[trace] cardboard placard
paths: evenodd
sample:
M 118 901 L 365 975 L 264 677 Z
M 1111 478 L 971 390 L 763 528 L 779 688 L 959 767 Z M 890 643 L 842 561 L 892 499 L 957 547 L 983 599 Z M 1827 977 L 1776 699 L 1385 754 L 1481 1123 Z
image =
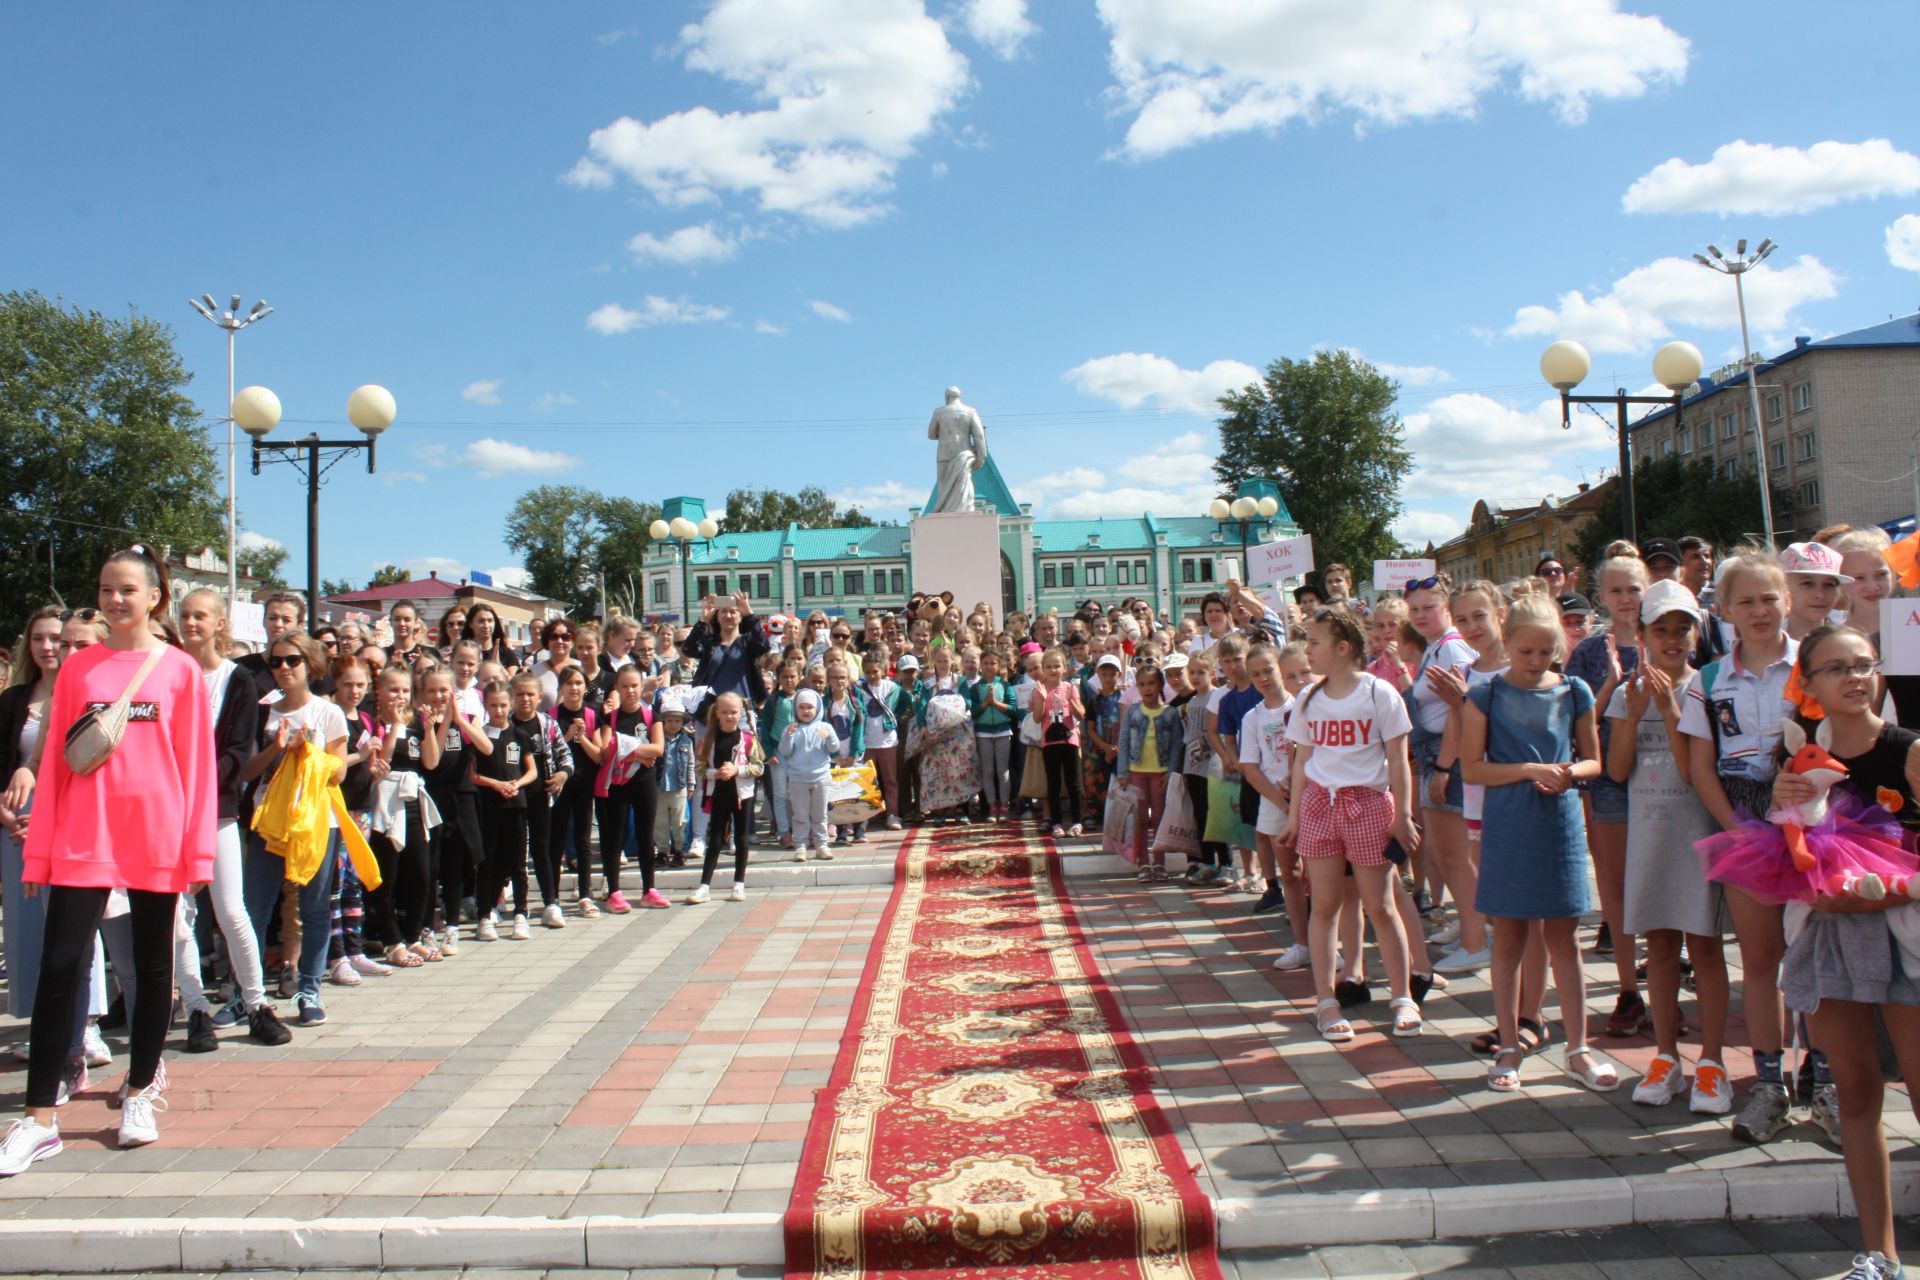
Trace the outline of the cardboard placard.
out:
M 264 606 L 261 602 L 241 601 L 232 606 L 230 622 L 233 639 L 264 645 L 267 639 L 264 627 Z
M 1245 579 L 1241 577 L 1241 567 L 1238 557 L 1216 557 L 1214 583 L 1221 584 L 1236 581 L 1244 583 Z
M 1280 582 L 1288 578 L 1303 577 L 1314 568 L 1311 535 L 1302 536 L 1249 546 L 1247 567 L 1249 585 Z
M 1373 584 L 1375 591 L 1402 590 L 1407 583 L 1434 576 L 1436 568 L 1434 559 L 1374 560 Z
M 1882 672 L 1888 675 L 1920 675 L 1920 599 L 1906 598 L 1887 598 L 1880 601 L 1880 637 Z

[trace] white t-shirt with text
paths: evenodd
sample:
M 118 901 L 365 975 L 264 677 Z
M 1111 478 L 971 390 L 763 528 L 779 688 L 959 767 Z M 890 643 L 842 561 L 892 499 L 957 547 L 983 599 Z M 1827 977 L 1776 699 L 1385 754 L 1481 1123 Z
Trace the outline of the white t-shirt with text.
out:
M 1304 764 L 1305 778 L 1333 792 L 1354 786 L 1383 792 L 1390 788 L 1385 743 L 1408 734 L 1412 728 L 1403 698 L 1393 687 L 1376 677 L 1362 673 L 1354 690 L 1343 698 L 1330 698 L 1323 685 L 1316 685 L 1298 699 L 1288 727 L 1289 741 L 1314 748 Z

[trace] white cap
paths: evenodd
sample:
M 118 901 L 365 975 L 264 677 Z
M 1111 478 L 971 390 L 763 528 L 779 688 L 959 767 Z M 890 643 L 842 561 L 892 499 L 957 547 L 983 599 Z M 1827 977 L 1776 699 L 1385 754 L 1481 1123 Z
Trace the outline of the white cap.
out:
M 1643 595 L 1640 615 L 1642 626 L 1650 625 L 1666 614 L 1683 610 L 1698 620 L 1700 612 L 1698 600 L 1685 585 L 1676 580 L 1663 580 L 1649 584 Z
M 1790 544 L 1780 555 L 1781 566 L 1787 574 L 1811 575 L 1832 577 L 1840 585 L 1850 584 L 1855 580 L 1841 571 L 1842 563 L 1841 556 L 1833 548 L 1821 543 L 1798 542 Z
M 922 668 L 918 658 L 911 654 L 905 654 L 896 663 L 896 672 L 902 672 L 910 670 L 917 671 Z
M 1111 667 L 1117 671 L 1124 669 L 1123 664 L 1116 655 L 1109 653 L 1101 656 L 1095 664 L 1096 668 Z

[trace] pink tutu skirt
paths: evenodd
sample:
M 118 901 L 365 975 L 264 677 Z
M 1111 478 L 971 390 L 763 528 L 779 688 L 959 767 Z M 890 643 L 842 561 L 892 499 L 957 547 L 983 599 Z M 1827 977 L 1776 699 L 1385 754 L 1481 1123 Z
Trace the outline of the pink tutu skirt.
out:
M 1791 901 L 1810 902 L 1839 876 L 1876 874 L 1884 878 L 1914 876 L 1920 869 L 1920 855 L 1916 855 L 1899 823 L 1882 806 L 1863 804 L 1851 796 L 1837 795 L 1825 819 L 1805 832 L 1807 849 L 1814 857 L 1814 867 L 1805 871 L 1796 870 L 1781 825 L 1749 818 L 1733 831 L 1717 833 L 1694 843 L 1707 879 L 1743 892 L 1761 902 L 1776 906 Z

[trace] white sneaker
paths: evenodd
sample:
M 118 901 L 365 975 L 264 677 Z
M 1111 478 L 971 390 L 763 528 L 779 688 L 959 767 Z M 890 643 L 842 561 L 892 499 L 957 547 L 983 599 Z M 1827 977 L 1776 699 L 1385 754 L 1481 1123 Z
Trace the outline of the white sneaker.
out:
M 747 900 L 747 889 L 743 882 L 735 882 L 732 886 L 729 895 L 729 900 L 737 902 L 743 902 Z
M 690 861 L 696 861 L 704 858 L 706 851 L 706 840 L 696 839 L 690 842 L 686 855 Z
M 119 1145 L 124 1148 L 145 1145 L 157 1141 L 159 1135 L 155 1112 L 166 1110 L 167 1104 L 164 1095 L 165 1080 L 163 1075 L 156 1075 L 153 1083 L 138 1093 L 129 1093 L 122 1103 L 122 1117 L 118 1137 Z
M 1631 1096 L 1634 1103 L 1646 1106 L 1666 1106 L 1681 1095 L 1688 1083 L 1681 1064 L 1676 1058 L 1663 1053 L 1654 1057 L 1644 1077 L 1635 1087 Z
M 566 925 L 564 910 L 558 903 L 547 905 L 543 912 L 543 925 L 550 929 L 564 929 Z
M 497 927 L 491 916 L 482 918 L 476 925 L 475 939 L 479 941 L 497 941 L 499 936 Z
M 1457 947 L 1433 963 L 1434 971 L 1441 974 L 1470 973 L 1485 967 L 1491 960 L 1490 948 L 1484 947 L 1478 951 L 1468 952 L 1462 947 Z
M 793 854 L 792 860 L 797 863 L 805 863 L 808 859 L 808 848 L 804 845 L 796 845 Z
M 581 918 L 586 919 L 596 919 L 601 915 L 601 911 L 595 902 L 589 897 L 582 897 L 578 903 L 578 911 Z
M 10 1126 L 0 1141 L 0 1177 L 11 1176 L 22 1172 L 33 1163 L 60 1154 L 63 1149 L 57 1126 L 43 1125 L 29 1117 L 23 1117 Z
M 684 900 L 685 904 L 694 905 L 704 904 L 710 901 L 710 887 L 706 884 L 698 884 L 687 894 Z
M 458 956 L 459 933 L 456 927 L 449 926 L 444 932 L 438 943 L 438 949 L 443 956 L 449 957 Z
M 1728 1074 L 1722 1064 L 1703 1058 L 1698 1064 L 1689 1101 L 1689 1109 L 1694 1114 L 1724 1115 L 1732 1111 L 1733 1091 Z
M 1273 962 L 1273 968 L 1283 971 L 1293 971 L 1308 967 L 1311 963 L 1311 949 L 1305 944 L 1295 943 L 1286 948 Z
M 1428 937 L 1426 941 L 1429 946 L 1451 946 L 1458 943 L 1461 930 L 1460 923 L 1456 920 L 1445 925 Z
M 16 1061 L 24 1063 L 30 1061 L 30 1041 L 23 1040 L 12 1045 L 9 1051 Z
M 516 941 L 523 941 L 530 940 L 530 928 L 528 918 L 523 914 L 513 914 L 510 935 L 510 939 Z
M 105 1041 L 97 1025 L 89 1019 L 83 1034 L 83 1055 L 88 1067 L 101 1067 L 111 1064 L 113 1057 L 111 1049 Z
M 835 856 L 831 848 L 826 846 L 823 846 L 814 851 L 813 857 L 817 861 L 830 861 L 834 860 Z

